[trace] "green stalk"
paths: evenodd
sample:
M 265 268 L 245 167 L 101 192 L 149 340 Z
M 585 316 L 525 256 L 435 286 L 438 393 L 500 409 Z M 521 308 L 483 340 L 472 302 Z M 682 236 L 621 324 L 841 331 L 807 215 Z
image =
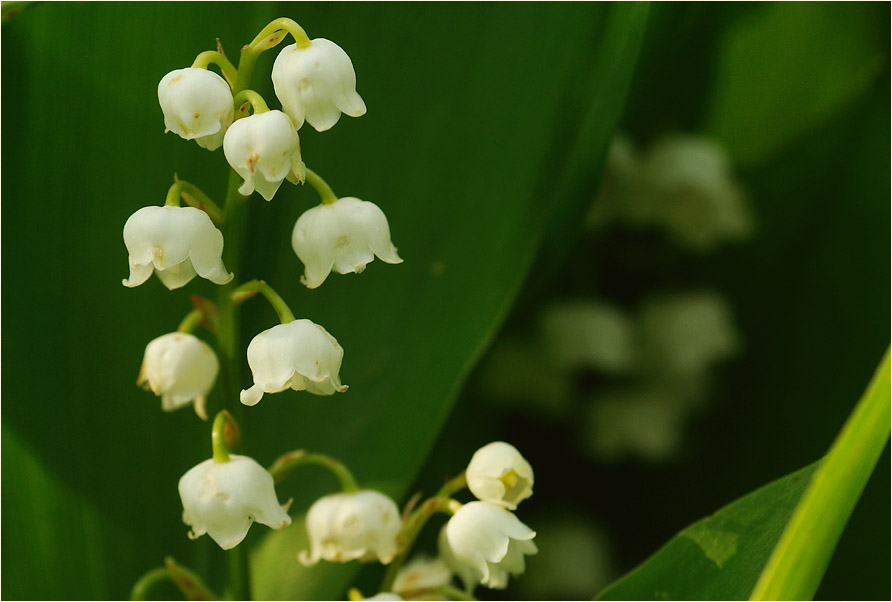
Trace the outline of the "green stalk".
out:
M 400 551 L 388 567 L 378 591 L 385 592 L 391 591 L 394 582 L 398 573 L 408 556 L 418 536 L 429 519 L 435 514 L 440 513 L 452 515 L 460 508 L 461 504 L 445 495 L 438 494 L 426 500 L 406 519 L 398 536 Z M 466 484 L 464 472 L 463 474 L 449 482 L 441 488 L 441 492 L 459 489 Z
M 304 450 L 297 450 L 281 455 L 268 470 L 276 482 L 280 482 L 296 469 L 302 466 L 314 465 L 323 467 L 330 471 L 339 481 L 343 493 L 353 493 L 359 491 L 359 487 L 355 478 L 346 465 L 327 455 L 316 453 L 309 453 Z
M 316 191 L 319 195 L 323 204 L 331 204 L 338 200 L 338 198 L 331 188 L 317 173 L 306 167 L 306 182 L 310 184 Z
M 888 348 L 866 390 L 812 479 L 762 573 L 751 595 L 750 600 L 812 600 L 818 588 L 839 538 L 890 436 L 890 352 Z
M 138 601 L 147 600 L 151 589 L 157 584 L 171 579 L 168 569 L 163 567 L 159 567 L 149 571 L 139 578 L 132 588 L 129 599 L 132 601 Z
M 287 304 L 278 293 L 263 280 L 253 280 L 244 283 L 234 290 L 232 294 L 232 298 L 235 303 L 239 304 L 244 300 L 257 293 L 261 293 L 265 297 L 276 312 L 279 318 L 281 324 L 285 324 L 295 320 L 293 313 Z

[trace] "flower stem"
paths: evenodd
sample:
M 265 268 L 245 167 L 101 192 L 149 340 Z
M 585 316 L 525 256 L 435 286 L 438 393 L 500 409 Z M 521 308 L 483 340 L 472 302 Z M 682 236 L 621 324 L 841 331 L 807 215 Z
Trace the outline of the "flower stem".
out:
M 195 309 L 186 315 L 177 328 L 177 332 L 184 333 L 192 333 L 197 326 L 201 323 L 204 317 L 204 313 L 201 310 Z
M 203 52 L 196 56 L 191 67 L 207 69 L 208 65 L 213 63 L 219 66 L 223 75 L 231 87 L 236 78 L 237 72 L 236 68 L 232 64 L 221 52 L 208 50 Z
M 462 472 L 461 474 L 447 481 L 435 495 L 435 497 L 450 497 L 455 493 L 467 487 L 466 473 Z
M 269 302 L 276 312 L 281 323 L 284 324 L 294 321 L 295 317 L 287 304 L 278 293 L 263 280 L 253 280 L 242 284 L 231 293 L 232 300 L 235 304 L 239 304 L 257 293 L 261 293 Z
M 149 571 L 140 577 L 132 587 L 129 600 L 133 601 L 148 600 L 148 595 L 151 589 L 157 584 L 163 581 L 171 579 L 168 569 L 164 567 L 159 567 Z
M 219 207 L 213 200 L 196 186 L 184 180 L 177 179 L 170 187 L 166 195 L 165 206 L 180 206 L 181 200 L 185 201 L 189 206 L 205 211 L 216 224 L 222 224 L 225 220 L 224 212 Z
M 283 31 L 291 34 L 298 48 L 307 48 L 311 43 L 309 37 L 301 26 L 290 18 L 279 18 L 272 21 L 261 30 L 248 46 L 260 53 L 275 46 L 283 40 L 285 36 L 281 32 Z
M 383 592 L 390 592 L 397 574 L 407 558 L 410 551 L 421 531 L 429 519 L 436 513 L 454 514 L 461 504 L 447 496 L 437 495 L 426 500 L 407 518 L 398 536 L 398 542 L 400 546 L 400 551 L 388 567 L 379 589 Z M 445 489 L 446 485 L 441 489 Z
M 331 204 L 338 200 L 338 198 L 330 187 L 317 173 L 306 167 L 306 182 L 313 186 L 319 195 L 323 204 Z
M 260 94 L 251 89 L 243 89 L 234 96 L 233 103 L 234 107 L 237 109 L 246 102 L 250 103 L 253 109 L 253 114 L 261 113 L 269 111 L 268 105 Z
M 276 482 L 279 482 L 289 475 L 296 469 L 302 466 L 314 465 L 326 468 L 337 477 L 341 485 L 342 492 L 349 493 L 359 491 L 359 487 L 350 470 L 341 462 L 324 454 L 306 452 L 305 450 L 297 450 L 281 455 L 268 470 Z
M 224 463 L 230 461 L 229 453 L 226 444 L 224 430 L 229 417 L 228 412 L 224 409 L 216 415 L 213 425 L 212 432 L 212 438 L 213 460 L 218 463 Z

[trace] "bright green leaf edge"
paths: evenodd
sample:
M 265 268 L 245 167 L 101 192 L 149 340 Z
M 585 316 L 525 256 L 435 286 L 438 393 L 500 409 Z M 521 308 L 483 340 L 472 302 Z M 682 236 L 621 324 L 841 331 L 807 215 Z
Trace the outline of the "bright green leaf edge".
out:
M 754 600 L 785 600 L 812 599 L 819 586 L 840 536 L 890 436 L 890 352 L 888 348 L 868 387 L 813 478 L 769 560 L 750 598 Z
M 731 503 L 712 515 L 685 528 L 643 563 L 599 594 L 598 600 L 645 599 L 672 600 L 747 599 L 767 558 L 775 546 L 818 464 L 815 463 L 769 484 Z
M 674 600 L 751 599 L 811 599 L 820 583 L 838 539 L 888 439 L 890 431 L 890 355 L 888 349 L 867 389 L 828 454 L 822 460 L 775 481 L 737 500 L 681 531 L 647 560 L 600 593 L 597 600 L 644 599 Z

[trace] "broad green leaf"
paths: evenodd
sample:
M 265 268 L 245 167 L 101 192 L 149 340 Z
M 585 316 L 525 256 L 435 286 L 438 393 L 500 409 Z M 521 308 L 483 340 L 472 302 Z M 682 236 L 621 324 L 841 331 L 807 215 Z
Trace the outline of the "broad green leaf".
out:
M 838 540 L 889 437 L 890 427 L 890 358 L 888 349 L 871 382 L 830 451 L 822 460 L 761 488 L 683 530 L 641 565 L 602 592 L 597 599 L 730 599 L 811 599 L 817 589 Z
M 483 173 L 463 172 L 462 189 L 451 199 L 393 207 L 396 212 L 412 210 L 406 224 L 430 224 L 427 233 L 436 229 L 435 220 L 454 237 L 433 240 L 409 254 L 417 258 L 406 269 L 415 271 L 408 281 L 421 282 L 429 289 L 415 300 L 425 305 L 402 313 L 393 330 L 408 337 L 395 348 L 393 362 L 400 366 L 422 365 L 423 382 L 406 373 L 397 391 L 370 383 L 362 394 L 368 406 L 364 411 L 338 418 L 334 413 L 318 422 L 338 420 L 346 427 L 359 432 L 368 453 L 355 440 L 350 465 L 359 467 L 358 475 L 378 481 L 382 489 L 400 497 L 423 457 L 417 451 L 405 457 L 406 449 L 421 449 L 430 444 L 443 411 L 457 392 L 455 388 L 495 331 L 515 295 L 550 217 L 559 222 L 585 208 L 621 108 L 637 55 L 646 16 L 646 5 L 632 3 L 580 13 L 568 6 L 547 15 L 539 12 L 543 7 L 527 11 L 497 11 L 482 19 L 454 23 L 448 34 L 469 41 L 505 30 L 550 41 L 545 54 L 534 48 L 514 48 L 504 61 L 522 63 L 524 72 L 537 74 L 534 82 L 521 83 L 519 73 L 491 71 L 484 87 L 490 96 L 510 91 L 510 98 L 533 96 L 542 122 L 522 132 L 524 138 L 546 124 L 554 130 L 538 134 L 551 141 L 550 148 L 525 148 L 546 162 L 527 173 L 500 164 L 509 159 L 504 147 L 483 156 L 480 149 L 440 149 L 458 157 L 465 152 Z M 342 595 L 346 578 L 358 569 L 356 562 L 346 566 L 321 565 L 309 570 L 292 563 L 283 569 L 276 558 L 294 558 L 306 539 L 301 520 L 288 531 L 270 534 L 254 556 L 255 597 L 277 599 L 324 598 Z M 461 100 L 458 109 L 464 119 L 476 122 L 475 140 L 489 139 L 502 111 L 520 111 L 514 105 L 482 106 L 472 98 Z M 425 171 L 421 166 L 400 172 L 403 180 L 381 182 L 392 189 L 380 198 L 409 198 L 416 189 L 431 197 L 437 193 L 425 184 Z M 422 131 L 435 131 L 444 115 L 414 115 L 407 105 L 404 113 L 419 121 L 412 126 Z M 579 119 L 572 148 L 563 148 L 565 131 Z M 488 314 L 490 323 L 474 339 L 463 334 L 469 326 L 479 330 Z M 454 56 L 435 59 L 439 70 L 450 70 Z M 592 62 L 591 81 L 579 80 L 579 70 Z M 568 118 L 559 108 L 568 101 L 580 114 Z M 591 55 L 573 56 L 563 53 L 573 47 L 585 48 Z M 558 188 L 548 196 L 537 194 L 542 183 Z M 372 339 L 366 354 L 374 354 L 379 341 Z M 516 181 L 502 180 L 501 173 L 514 174 Z M 386 472 L 402 465 L 401 477 Z M 411 357 L 422 347 L 428 358 Z M 383 297 L 375 312 L 387 312 Z M 455 472 L 463 469 L 464 458 L 456 460 Z M 586 82 L 581 97 L 575 90 L 581 81 Z M 450 290 L 461 290 L 459 306 Z M 456 322 L 463 313 L 473 324 Z M 337 302 L 329 297 L 321 312 Z M 526 164 L 530 157 L 510 159 Z M 586 19 L 582 28 L 573 20 Z M 505 229 L 513 221 L 518 230 Z M 366 426 L 348 426 L 358 420 Z M 451 215 L 440 213 L 448 205 Z M 378 176 L 366 175 L 373 184 Z M 441 368 L 431 370 L 434 360 Z M 555 42 L 559 30 L 562 43 Z
M 90 503 L 64 485 L 41 464 L 18 436 L 4 427 L 2 431 L 2 471 L 5 485 L 2 489 L 3 536 L 2 541 L 3 570 L 2 593 L 3 599 L 52 599 L 58 596 L 60 583 L 87 598 L 106 599 L 113 597 L 114 588 L 128 585 L 115 566 L 126 567 L 133 558 L 126 548 L 135 542 L 121 538 L 121 533 L 106 522 L 100 512 Z
M 780 600 L 813 599 L 841 534 L 890 436 L 890 353 L 888 348 L 871 382 L 834 444 L 814 476 L 766 566 L 751 596 L 753 600 Z
M 880 19 L 888 20 L 888 8 L 854 3 L 772 3 L 762 5 L 737 21 L 723 40 L 719 55 L 712 105 L 706 117 L 706 131 L 726 145 L 735 159 L 743 164 L 751 164 L 778 150 L 794 138 L 829 118 L 863 93 L 880 72 L 884 59 L 878 48 L 883 45 L 882 29 L 871 25 Z
M 642 564 L 599 594 L 598 600 L 684 600 L 747 599 L 781 534 L 818 464 L 813 464 L 767 485 L 731 503 L 710 516 L 691 525 L 679 533 Z
M 210 454 L 209 427 L 187 411 L 162 415 L 158 399 L 133 386 L 146 342 L 173 329 L 190 308 L 189 294 L 215 295 L 214 286 L 200 281 L 172 293 L 153 280 L 132 291 L 120 286 L 128 265 L 120 231 L 128 216 L 142 206 L 161 203 L 174 171 L 220 201 L 228 174 L 221 152 L 210 153 L 163 131 L 156 84 L 166 72 L 189 64 L 198 52 L 214 47 L 217 36 L 230 57 L 268 21 L 282 15 L 297 19 L 312 36 L 333 39 L 351 55 L 368 114 L 360 119 L 343 118 L 329 133 L 301 129 L 303 158 L 339 192 L 374 202 L 385 210 L 404 265 L 371 264 L 362 276 L 334 276 L 313 292 L 298 283 L 302 268 L 290 247 L 291 228 L 301 212 L 318 202 L 311 191 L 286 184 L 272 202 L 250 199 L 242 264 L 232 267 L 240 280 L 264 278 L 283 295 L 297 314 L 324 325 L 346 349 L 341 377 L 351 390 L 331 399 L 290 392 L 269 396 L 244 414 L 245 451 L 266 465 L 284 451 L 301 447 L 331 454 L 347 462 L 361 482 L 400 498 L 424 460 L 462 382 L 509 309 L 552 217 L 588 202 L 568 181 L 557 195 L 541 195 L 542 183 L 563 170 L 556 122 L 566 131 L 584 123 L 574 155 L 579 170 L 596 174 L 632 68 L 635 48 L 611 22 L 640 33 L 642 7 L 574 4 L 466 5 L 201 3 L 37 4 L 4 25 L 2 85 L 12 99 L 3 114 L 3 299 L 3 424 L 29 445 L 47 470 L 133 542 L 133 561 L 119 567 L 126 585 L 107 594 L 122 598 L 139 575 L 170 555 L 204 575 L 212 589 L 222 590 L 227 558 L 206 538 L 188 541 L 176 489 L 178 477 Z M 295 514 L 334 485 L 310 470 L 281 484 L 280 498 L 295 497 Z M 275 314 L 257 298 L 243 308 L 242 344 L 275 322 Z M 320 598 L 341 596 L 345 582 L 305 580 L 287 596 Z M 605 120 L 586 118 L 597 82 L 589 82 L 592 60 L 603 67 Z M 253 87 L 277 107 L 268 76 L 275 52 L 260 59 Z M 91 592 L 62 581 L 44 583 L 46 598 L 89 597 Z M 39 562 L 40 549 L 22 547 L 14 530 L 4 542 L 29 551 L 21 562 Z M 27 598 L 29 583 L 15 583 L 4 559 L 4 582 Z M 244 546 L 260 541 L 262 529 L 255 526 Z M 3 474 L 4 488 L 18 486 L 16 475 Z M 284 554 L 276 561 L 297 563 L 295 555 Z

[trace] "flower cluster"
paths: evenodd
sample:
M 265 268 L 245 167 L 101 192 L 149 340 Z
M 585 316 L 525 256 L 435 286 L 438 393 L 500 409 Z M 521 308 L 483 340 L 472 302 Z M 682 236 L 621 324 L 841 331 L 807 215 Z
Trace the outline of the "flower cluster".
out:
M 531 496 L 534 477 L 531 466 L 511 444 L 494 441 L 475 452 L 466 471 L 467 487 L 480 500 L 462 505 L 443 528 L 439 540 L 440 553 L 448 565 L 452 568 L 469 591 L 478 583 L 493 589 L 502 589 L 507 586 L 509 575 L 518 575 L 525 570 L 525 556 L 538 553 L 533 539 L 536 533 L 519 520 L 512 512 L 521 501 Z
M 154 274 L 168 290 L 184 287 L 197 276 L 218 285 L 218 303 L 193 295 L 193 308 L 174 332 L 156 338 L 147 345 L 137 383 L 161 397 L 163 411 L 169 411 L 192 404 L 200 418 L 207 419 L 207 403 L 222 365 L 211 346 L 191 333 L 200 325 L 215 336 L 225 359 L 224 398 L 212 426 L 213 456 L 188 470 L 179 480 L 178 489 L 190 539 L 206 534 L 226 551 L 242 543 L 254 521 L 278 530 L 292 523 L 286 507 L 279 503 L 274 483 L 302 465 L 322 465 L 339 477 L 342 492 L 318 498 L 305 517 L 310 546 L 295 558 L 307 566 L 326 562 L 375 561 L 392 566 L 376 600 L 436 596 L 457 574 L 469 590 L 478 584 L 493 588 L 504 588 L 510 575 L 523 573 L 525 556 L 536 553 L 535 533 L 513 516 L 518 504 L 532 495 L 533 470 L 513 445 L 497 441 L 477 450 L 463 475 L 434 497 L 401 513 L 395 501 L 380 491 L 360 488 L 348 468 L 333 458 L 300 450 L 285 453 L 267 470 L 249 456 L 229 454 L 240 446 L 235 391 L 228 388 L 240 373 L 232 332 L 239 332 L 234 307 L 259 293 L 274 307 L 280 323 L 254 336 L 245 350 L 254 383 L 237 395 L 242 406 L 256 406 L 264 396 L 294 389 L 325 397 L 348 390 L 339 377 L 344 351 L 334 336 L 308 318 L 296 319 L 284 299 L 262 279 L 238 283 L 228 268 L 238 267 L 237 229 L 229 225 L 241 213 L 235 210 L 255 192 L 271 202 L 285 181 L 311 184 L 322 203 L 305 211 L 293 226 L 292 247 L 305 268 L 301 283 L 315 290 L 333 273 L 360 273 L 376 257 L 390 265 L 403 262 L 391 240 L 389 222 L 378 205 L 352 197 L 337 197 L 325 181 L 304 164 L 298 131 L 305 122 L 320 132 L 333 128 L 342 113 L 358 118 L 367 108 L 356 90 L 356 75 L 348 55 L 331 40 L 309 38 L 291 19 L 276 19 L 242 49 L 242 58 L 251 57 L 236 69 L 220 50 L 200 53 L 190 67 L 169 72 L 157 86 L 166 129 L 211 151 L 220 148 L 234 173 L 222 208 L 194 184 L 175 178 L 162 206 L 142 207 L 127 219 L 123 234 L 130 259 L 126 287 L 140 286 Z M 289 33 L 296 42 L 280 51 L 272 70 L 272 84 L 282 109 L 270 109 L 259 94 L 247 88 L 257 55 L 278 45 Z M 423 524 L 436 512 L 449 512 L 436 560 L 419 558 L 402 566 Z M 479 499 L 463 505 L 449 496 L 466 486 Z M 213 62 L 223 75 L 207 69 Z M 224 265 L 224 242 L 229 244 Z

